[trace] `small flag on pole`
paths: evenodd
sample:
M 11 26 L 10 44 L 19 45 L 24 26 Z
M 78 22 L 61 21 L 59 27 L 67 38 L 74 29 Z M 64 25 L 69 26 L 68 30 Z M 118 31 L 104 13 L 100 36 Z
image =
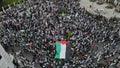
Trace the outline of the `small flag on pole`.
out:
M 68 31 L 68 37 L 72 36 L 72 31 Z
M 25 30 L 20 30 L 19 34 L 20 33 L 21 34 L 25 34 Z
M 62 16 L 66 15 L 65 14 L 62 10 Z
M 1 21 L 0 24 L 0 30 L 3 30 L 3 26 Z

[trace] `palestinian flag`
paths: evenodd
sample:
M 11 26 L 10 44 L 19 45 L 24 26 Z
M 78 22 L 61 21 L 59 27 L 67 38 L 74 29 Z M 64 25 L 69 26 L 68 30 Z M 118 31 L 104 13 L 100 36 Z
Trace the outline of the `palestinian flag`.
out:
M 69 59 L 71 55 L 70 45 L 66 45 L 68 44 L 68 41 L 57 41 L 56 44 L 56 51 L 55 58 L 58 59 Z
M 19 33 L 21 34 L 25 34 L 25 30 L 20 30 Z
M 1 21 L 0 24 L 0 31 L 3 30 L 3 25 Z

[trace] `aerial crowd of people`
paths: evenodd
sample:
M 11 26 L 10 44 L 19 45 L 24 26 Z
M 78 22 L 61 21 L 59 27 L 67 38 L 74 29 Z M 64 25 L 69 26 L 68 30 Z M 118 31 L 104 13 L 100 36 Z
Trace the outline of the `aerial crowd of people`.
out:
M 12 54 L 15 58 L 13 62 L 16 66 L 16 68 L 31 68 L 29 67 L 38 68 L 68 68 L 114 68 L 119 68 L 120 62 L 120 19 L 118 18 L 113 17 L 109 19 L 104 17 L 100 15 L 96 15 L 92 14 L 85 10 L 85 8 L 81 8 L 80 5 L 79 1 L 69 0 L 60 0 L 57 2 L 49 0 L 44 0 L 38 1 L 40 0 L 28 0 L 23 3 L 17 4 L 11 7 L 10 7 L 3 12 L 0 17 L 0 42 L 7 52 Z M 54 58 L 55 54 L 55 42 L 59 40 L 65 40 L 69 41 L 71 49 L 71 59 L 67 60 L 68 59 L 56 59 Z M 28 53 L 28 56 L 25 54 Z

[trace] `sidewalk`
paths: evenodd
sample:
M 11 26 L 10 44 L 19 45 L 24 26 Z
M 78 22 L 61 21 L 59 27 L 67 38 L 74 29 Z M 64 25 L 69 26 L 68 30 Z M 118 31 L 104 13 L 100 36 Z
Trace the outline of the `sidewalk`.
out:
M 99 14 L 104 16 L 108 18 L 112 17 L 116 17 L 120 18 L 120 13 L 118 13 L 114 11 L 115 9 L 116 8 L 110 9 L 104 8 L 109 4 L 105 4 L 99 5 L 95 2 L 91 2 L 88 0 L 82 0 L 80 1 L 80 5 L 83 9 L 84 8 L 91 13 L 96 14 L 98 14 L 99 16 Z M 94 12 L 98 9 L 100 12 L 101 13 Z M 91 4 L 91 9 L 90 7 Z
M 9 68 L 7 67 L 12 68 L 14 68 L 14 64 L 12 63 L 13 59 L 13 56 L 8 54 L 4 49 L 0 43 L 0 54 L 2 57 L 0 60 L 0 68 Z

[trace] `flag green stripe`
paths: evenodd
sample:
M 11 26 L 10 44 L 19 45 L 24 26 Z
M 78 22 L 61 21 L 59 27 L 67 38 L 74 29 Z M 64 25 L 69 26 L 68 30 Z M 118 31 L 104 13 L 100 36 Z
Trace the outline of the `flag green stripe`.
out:
M 62 45 L 58 42 L 56 42 L 56 51 L 55 58 L 60 58 L 61 46 Z

